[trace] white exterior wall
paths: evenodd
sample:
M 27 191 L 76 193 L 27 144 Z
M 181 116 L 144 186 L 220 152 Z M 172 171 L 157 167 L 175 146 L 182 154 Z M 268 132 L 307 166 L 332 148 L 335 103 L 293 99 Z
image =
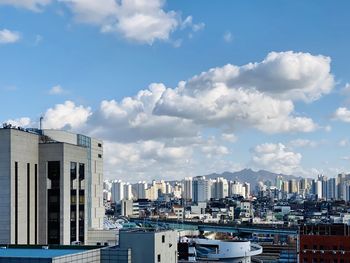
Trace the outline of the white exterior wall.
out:
M 103 146 L 103 142 L 99 140 L 92 138 L 91 141 L 91 170 L 92 174 L 91 189 L 91 214 L 89 220 L 90 223 L 89 228 L 96 229 L 103 229 L 103 220 L 105 213 L 105 209 L 103 203 Z
M 0 211 L 3 211 L 0 214 L 0 243 L 4 244 L 11 243 L 12 238 L 11 238 L 14 234 L 11 235 L 11 219 L 14 215 L 11 208 L 13 206 L 11 200 L 12 187 L 11 186 L 11 167 L 10 144 L 10 132 L 7 130 L 0 130 Z
M 0 129 L 0 178 L 0 205 L 1 211 L 8 211 L 0 214 L 0 242 L 15 244 L 15 162 L 18 162 L 18 244 L 35 244 L 35 182 L 35 177 L 34 173 L 36 164 L 38 164 L 38 145 L 39 137 L 34 134 L 14 129 Z M 27 205 L 28 198 L 27 169 L 28 162 L 30 166 L 29 207 Z M 28 240 L 28 226 L 29 228 L 29 243 Z M 28 220 L 28 209 L 30 218 Z
M 112 183 L 111 193 L 112 197 L 111 199 L 112 203 L 118 203 L 122 200 L 124 199 L 124 183 L 122 181 L 118 180 L 117 180 Z
M 188 177 L 184 179 L 182 183 L 183 183 L 183 188 L 182 197 L 186 200 L 191 200 L 192 198 L 192 177 Z

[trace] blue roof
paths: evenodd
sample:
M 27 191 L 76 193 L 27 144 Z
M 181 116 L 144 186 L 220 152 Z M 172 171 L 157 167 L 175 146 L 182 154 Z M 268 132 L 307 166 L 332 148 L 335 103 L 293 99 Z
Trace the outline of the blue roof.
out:
M 0 249 L 0 258 L 4 257 L 9 258 L 7 257 L 22 258 L 53 258 L 61 256 L 79 253 L 86 251 L 87 250 L 69 249 L 40 249 L 12 248 L 8 248 L 6 249 Z

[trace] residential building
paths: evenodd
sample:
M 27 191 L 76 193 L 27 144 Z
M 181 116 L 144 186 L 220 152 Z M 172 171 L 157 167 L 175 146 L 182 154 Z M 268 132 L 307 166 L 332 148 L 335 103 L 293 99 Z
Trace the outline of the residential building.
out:
M 211 195 L 211 188 L 210 181 L 208 180 L 203 176 L 196 176 L 198 177 L 194 177 L 192 183 L 192 201 L 196 203 L 201 202 L 205 202 L 209 200 Z

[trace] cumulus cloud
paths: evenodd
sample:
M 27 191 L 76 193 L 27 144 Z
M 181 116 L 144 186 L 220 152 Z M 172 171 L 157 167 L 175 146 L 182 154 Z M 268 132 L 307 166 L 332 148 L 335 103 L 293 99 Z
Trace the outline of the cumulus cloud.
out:
M 241 87 L 252 88 L 265 93 L 275 98 L 281 99 L 311 101 L 316 100 L 325 94 L 327 94 L 334 88 L 334 78 L 330 71 L 330 66 L 331 58 L 320 55 L 315 56 L 307 53 L 288 51 L 286 52 L 272 52 L 262 61 L 239 66 L 228 64 L 222 67 L 214 68 L 191 79 L 188 83 L 188 88 L 195 90 L 202 90 L 211 89 L 216 83 L 223 83 L 231 89 Z
M 161 40 L 165 41 L 169 39 L 171 33 L 181 26 L 181 14 L 175 11 L 164 11 L 165 0 L 123 0 L 119 1 L 111 0 L 103 0 L 101 5 L 101 0 L 59 0 L 67 5 L 74 14 L 76 21 L 100 26 L 102 32 L 106 33 L 115 32 L 120 34 L 127 39 L 138 42 L 151 44 L 157 40 Z M 204 27 L 204 24 L 192 24 L 192 17 L 185 23 L 196 32 Z
M 124 171 L 132 172 L 142 177 L 147 173 L 161 176 L 166 169 L 168 177 L 176 172 L 181 176 L 192 171 L 210 170 L 213 164 L 223 167 L 233 167 L 237 166 L 226 158 L 231 152 L 225 143 L 235 141 L 237 133 L 244 129 L 253 129 L 268 133 L 312 132 L 319 127 L 311 118 L 298 115 L 295 111 L 294 104 L 296 100 L 310 101 L 330 91 L 333 84 L 333 77 L 328 71 L 317 70 L 323 62 L 327 64 L 330 60 L 322 56 L 289 52 L 273 53 L 268 55 L 263 61 L 241 66 L 228 65 L 210 70 L 185 81 L 181 81 L 176 88 L 170 88 L 161 83 L 154 83 L 134 96 L 125 98 L 119 101 L 111 99 L 102 101 L 96 110 L 68 101 L 48 109 L 44 116 L 44 128 L 69 128 L 107 141 L 108 157 L 108 170 L 120 174 Z M 281 144 L 261 144 L 252 150 L 252 164 L 257 167 L 284 173 L 303 172 L 299 167 L 301 155 Z M 219 140 L 213 138 L 205 139 L 201 137 L 207 130 L 212 129 L 223 133 Z M 310 141 L 294 141 L 294 147 L 313 145 Z M 285 57 L 292 60 L 292 75 L 287 69 Z M 254 76 L 256 85 L 252 85 L 252 80 L 247 75 Z M 299 95 L 286 100 L 291 93 Z M 204 160 L 210 158 L 208 165 Z M 330 86 L 325 87 L 327 80 Z M 319 84 L 320 79 L 326 80 Z M 317 77 L 313 76 L 317 72 Z
M 200 125 L 222 127 L 234 130 L 244 127 L 252 127 L 262 131 L 270 133 L 287 132 L 309 132 L 314 130 L 318 127 L 310 118 L 294 116 L 294 106 L 292 101 L 275 99 L 263 93 L 256 90 L 240 88 L 234 89 L 228 87 L 222 83 L 217 83 L 209 89 L 202 90 L 198 89 L 193 90 L 184 84 L 177 89 L 167 89 L 157 103 L 154 113 L 158 115 L 175 116 L 190 120 Z
M 29 127 L 33 124 L 30 118 L 28 117 L 21 117 L 23 118 L 13 119 L 8 120 L 4 123 L 7 123 L 17 127 Z
M 19 41 L 21 37 L 20 38 L 20 33 L 15 31 L 11 31 L 7 29 L 2 29 L 4 30 L 0 30 L 0 44 L 7 44 L 14 43 Z
M 276 144 L 270 143 L 265 143 L 256 146 L 252 151 L 252 163 L 257 167 L 262 169 L 266 169 L 273 172 L 287 174 L 292 174 L 296 172 L 300 172 L 301 168 L 300 169 L 300 164 L 302 157 L 301 153 L 296 153 L 287 149 L 285 145 L 280 143 Z
M 55 1 L 65 5 L 72 13 L 76 22 L 98 26 L 103 33 L 116 33 L 131 41 L 149 44 L 153 44 L 155 40 L 169 41 L 171 33 L 179 29 L 190 28 L 194 32 L 200 31 L 205 27 L 205 23 L 193 23 L 192 16 L 188 16 L 183 22 L 180 12 L 171 10 L 167 12 L 164 7 L 167 0 L 0 0 L 0 4 L 9 5 L 20 8 L 24 8 L 35 12 L 42 11 L 44 7 Z
M 75 103 L 71 101 L 66 101 L 65 103 L 56 105 L 52 108 L 49 108 L 44 115 L 44 119 L 43 126 L 46 129 L 73 129 L 77 130 L 82 128 L 86 123 L 88 119 L 91 114 L 91 108 L 82 106 L 75 105 Z
M 51 0 L 0 0 L 0 5 L 10 5 L 15 7 L 29 9 L 29 10 L 37 12 L 42 10 L 42 8 L 48 5 L 53 1 Z
M 189 137 L 196 136 L 199 131 L 199 127 L 194 125 L 192 121 L 176 117 L 168 116 L 160 116 L 152 114 L 154 107 L 166 88 L 163 84 L 151 84 L 147 90 L 142 90 L 134 97 L 126 97 L 120 102 L 113 100 L 109 100 L 102 101 L 99 109 L 93 115 L 90 122 L 90 131 L 96 136 L 109 139 L 109 140 L 126 141 L 148 140 L 166 138 Z
M 338 120 L 344 122 L 350 122 L 350 110 L 345 107 L 339 107 L 335 112 L 333 115 L 333 119 L 336 120 Z

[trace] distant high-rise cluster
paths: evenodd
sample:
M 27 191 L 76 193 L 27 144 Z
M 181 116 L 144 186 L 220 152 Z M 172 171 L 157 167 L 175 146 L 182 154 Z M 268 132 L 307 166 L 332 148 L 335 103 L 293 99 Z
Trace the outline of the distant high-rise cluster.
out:
M 194 177 L 187 177 L 178 182 L 167 182 L 163 180 L 157 181 L 153 180 L 149 185 L 145 180 L 134 184 L 126 183 L 120 180 L 110 181 L 105 181 L 104 196 L 105 200 L 110 201 L 113 203 L 119 203 L 123 200 L 142 199 L 156 200 L 162 196 L 169 195 L 177 198 L 181 198 L 187 201 L 191 201 L 195 203 L 208 202 L 211 198 L 220 199 L 235 195 L 238 196 L 242 196 L 245 198 L 249 198 L 251 190 L 248 182 L 243 183 L 236 181 L 231 181 L 221 177 L 214 179 L 207 179 L 203 176 L 198 176 Z
M 257 192 L 264 194 L 272 193 L 279 198 L 287 198 L 293 196 L 300 196 L 304 198 L 312 198 L 318 200 L 339 200 L 350 201 L 350 174 L 339 174 L 335 177 L 329 178 L 323 175 L 318 175 L 316 179 L 302 178 L 298 180 L 296 179 L 285 180 L 282 176 L 277 176 L 274 185 L 270 182 L 260 182 L 257 187 Z

